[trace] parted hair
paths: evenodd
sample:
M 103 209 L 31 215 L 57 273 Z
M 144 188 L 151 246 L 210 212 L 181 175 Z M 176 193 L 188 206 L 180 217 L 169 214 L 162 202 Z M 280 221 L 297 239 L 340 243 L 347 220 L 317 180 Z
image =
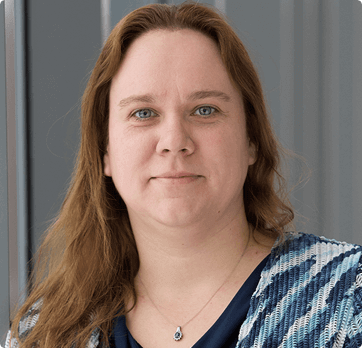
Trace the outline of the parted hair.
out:
M 248 222 L 258 231 L 283 238 L 284 232 L 293 225 L 294 212 L 288 198 L 286 180 L 281 174 L 281 154 L 285 152 L 274 134 L 267 110 L 260 81 L 256 70 L 243 44 L 223 14 L 211 6 L 189 1 L 179 5 L 153 4 L 139 8 L 128 14 L 114 27 L 103 48 L 92 72 L 82 99 L 81 120 L 81 141 L 72 181 L 59 214 L 44 235 L 43 242 L 34 259 L 35 266 L 31 279 L 31 289 L 26 301 L 15 314 L 12 324 L 12 336 L 17 338 L 21 347 L 55 347 L 70 348 L 74 343 L 78 347 L 84 347 L 95 327 L 100 329 L 102 341 L 106 344 L 112 328 L 112 322 L 115 317 L 126 313 L 125 304 L 135 304 L 137 299 L 133 281 L 139 269 L 139 258 L 125 203 L 116 190 L 111 178 L 105 176 L 103 170 L 103 160 L 108 141 L 109 96 L 112 79 L 116 74 L 130 45 L 140 36 L 152 30 L 175 30 L 191 29 L 204 34 L 215 42 L 232 83 L 240 93 L 244 105 L 248 137 L 255 146 L 257 155 L 256 163 L 249 167 L 244 187 L 244 203 Z M 25 337 L 18 338 L 19 321 L 40 298 L 42 303 L 37 324 Z

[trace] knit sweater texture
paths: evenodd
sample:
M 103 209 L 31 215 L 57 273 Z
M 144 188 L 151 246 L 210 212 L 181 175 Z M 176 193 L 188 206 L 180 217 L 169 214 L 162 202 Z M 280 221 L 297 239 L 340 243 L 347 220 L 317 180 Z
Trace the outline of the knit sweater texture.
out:
M 273 247 L 269 260 L 262 272 L 260 280 L 251 300 L 247 317 L 240 329 L 239 338 L 236 348 L 254 348 L 329 347 L 333 348 L 342 347 L 362 347 L 362 247 L 360 246 L 303 233 L 291 234 L 286 235 L 287 242 L 280 246 Z M 19 338 L 25 337 L 36 324 L 41 306 L 41 301 L 36 303 L 22 320 L 19 326 Z M 96 328 L 90 337 L 87 348 L 102 348 L 99 340 L 100 332 Z M 6 340 L 5 348 L 18 347 L 18 342 L 10 336 L 10 330 Z

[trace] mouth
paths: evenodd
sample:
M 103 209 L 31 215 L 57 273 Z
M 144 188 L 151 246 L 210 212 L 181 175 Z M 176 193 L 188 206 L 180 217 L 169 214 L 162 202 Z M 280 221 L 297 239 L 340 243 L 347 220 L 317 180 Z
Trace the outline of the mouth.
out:
M 175 179 L 183 178 L 192 177 L 201 177 L 197 175 L 184 175 L 182 176 L 172 176 L 158 177 L 156 178 L 160 178 Z
M 153 179 L 158 179 L 157 181 L 161 182 L 162 183 L 174 185 L 175 184 L 185 184 L 194 182 L 200 178 L 202 176 L 181 176 L 177 177 L 157 177 Z
M 178 175 L 162 176 L 152 177 L 149 179 L 155 179 L 166 178 L 175 179 L 189 177 L 203 177 L 200 175 L 196 175 L 197 174 L 193 175 Z

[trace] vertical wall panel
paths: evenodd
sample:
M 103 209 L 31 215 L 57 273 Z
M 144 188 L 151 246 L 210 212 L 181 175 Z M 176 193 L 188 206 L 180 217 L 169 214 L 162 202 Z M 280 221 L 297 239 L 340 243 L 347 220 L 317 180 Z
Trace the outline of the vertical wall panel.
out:
M 280 104 L 280 114 L 276 115 L 274 111 L 272 114 L 272 118 L 280 120 L 276 125 L 276 132 L 283 146 L 294 151 L 294 112 L 295 107 L 294 92 L 295 79 L 294 68 L 294 51 L 295 47 L 294 34 L 295 25 L 294 27 L 294 0 L 280 0 L 280 25 L 278 34 L 280 38 L 280 58 L 279 62 L 280 80 L 279 96 L 278 100 Z M 283 170 L 289 175 L 296 172 L 296 167 L 292 162 L 290 165 L 290 171 Z M 291 198 L 291 203 L 295 205 L 295 200 Z M 296 181 L 293 178 L 292 182 Z
M 352 148 L 351 153 L 352 159 L 351 168 L 352 176 L 351 180 L 352 192 L 350 198 L 352 204 L 351 211 L 352 215 L 351 228 L 351 240 L 358 244 L 362 245 L 362 159 L 362 75 L 362 3 L 356 0 L 352 2 L 352 11 L 351 16 L 353 25 L 352 40 L 352 49 L 351 53 L 352 59 L 352 78 L 351 82 L 352 88 L 352 114 L 353 116 L 351 121 L 352 127 L 351 139 L 352 143 Z
M 6 110 L 6 74 L 5 51 L 5 10 L 4 3 L 0 3 L 0 281 L 0 342 L 4 342 L 4 337 L 9 325 L 9 251 L 8 228 L 8 186 L 7 163 L 7 133 Z
M 279 63 L 280 79 L 279 101 L 280 105 L 280 116 L 279 126 L 277 130 L 278 135 L 284 146 L 291 148 L 294 147 L 294 139 L 293 135 L 294 129 L 294 117 L 291 116 L 294 114 L 294 1 L 286 0 L 281 0 L 280 5 L 280 61 Z M 273 117 L 276 117 L 273 113 Z
M 111 18 L 111 31 L 117 23 L 124 17 L 129 13 L 138 8 L 142 6 L 154 3 L 158 3 L 160 1 L 154 0 L 120 0 L 116 1 L 114 0 L 110 2 L 111 10 L 110 9 Z
M 320 208 L 322 221 L 324 228 L 324 234 L 337 239 L 339 238 L 338 232 L 340 224 L 340 214 L 339 207 L 340 189 L 339 185 L 340 177 L 339 163 L 340 157 L 339 139 L 340 133 L 339 123 L 340 101 L 339 87 L 340 79 L 340 67 L 339 52 L 340 48 L 339 25 L 339 18 L 340 4 L 338 0 L 333 0 L 326 2 L 322 2 L 322 14 L 321 23 L 323 23 L 321 35 L 323 39 L 321 45 L 322 49 L 321 56 L 322 73 L 320 86 L 321 90 L 322 104 L 321 116 L 322 118 L 322 126 L 321 133 L 322 145 L 323 185 L 321 188 L 322 203 Z
M 281 58 L 280 53 L 281 44 L 280 39 L 280 3 L 276 1 L 252 0 L 245 1 L 233 0 L 226 1 L 226 15 L 230 20 L 233 27 L 245 45 L 259 73 L 266 97 L 267 104 L 273 116 L 273 125 L 279 129 L 280 119 L 280 68 L 279 63 Z
M 320 2 L 312 0 L 304 0 L 302 9 L 303 17 L 302 26 L 301 30 L 303 35 L 301 44 L 303 47 L 302 54 L 303 74 L 299 80 L 301 87 L 301 91 L 303 98 L 300 115 L 301 121 L 300 131 L 302 138 L 301 143 L 302 147 L 298 149 L 300 154 L 304 156 L 309 166 L 312 170 L 312 175 L 301 191 L 301 200 L 300 213 L 309 219 L 303 230 L 310 233 L 321 234 L 322 226 L 318 218 L 318 210 L 317 206 L 318 200 L 318 189 L 320 185 L 320 179 L 321 175 L 320 166 L 320 153 L 318 145 L 318 140 L 320 129 L 320 106 L 319 102 L 320 98 L 320 91 L 318 87 L 318 82 L 320 77 L 319 64 L 319 51 L 320 39 L 318 22 L 319 24 Z M 300 15 L 300 13 L 295 12 L 294 16 Z
M 339 181 L 337 184 L 340 190 L 338 199 L 338 205 L 335 209 L 339 211 L 339 224 L 337 228 L 336 238 L 340 239 L 340 234 L 343 234 L 344 238 L 348 240 L 353 240 L 352 225 L 352 164 L 352 144 L 353 114 L 352 93 L 353 87 L 352 83 L 353 75 L 353 57 L 351 53 L 353 50 L 353 23 L 351 19 L 353 15 L 352 9 L 353 1 L 345 1 L 340 3 L 339 12 L 339 74 L 338 93 L 340 97 L 338 113 L 339 121 L 337 125 L 339 129 L 339 137 L 338 139 L 340 156 L 338 165 L 339 175 Z
M 101 26 L 102 40 L 102 44 L 104 45 L 110 33 L 111 29 L 110 7 L 110 0 L 100 0 L 101 10 Z
M 214 5 L 218 10 L 224 13 L 226 13 L 226 4 L 227 0 L 215 0 Z
M 30 170 L 30 222 L 32 237 L 32 247 L 33 253 L 40 244 L 41 236 L 49 224 L 50 220 L 56 216 L 64 198 L 71 176 L 79 143 L 79 129 L 81 98 L 91 71 L 100 52 L 101 46 L 101 27 L 100 2 L 96 0 L 87 0 L 86 5 L 84 1 L 62 0 L 41 0 L 37 1 L 28 1 L 28 29 L 29 43 L 28 48 L 29 86 L 29 136 L 30 156 L 29 160 Z
M 7 161 L 7 181 L 8 185 L 7 189 L 8 207 L 8 230 L 7 230 L 9 242 L 9 302 L 12 309 L 18 298 L 18 277 L 17 220 L 17 187 L 16 183 L 17 179 L 16 166 L 16 102 L 15 79 L 15 30 L 14 1 L 10 0 L 5 2 L 5 33 L 6 79 L 6 105 L 7 139 L 6 145 Z
M 24 301 L 27 295 L 27 284 L 29 269 L 28 261 L 31 255 L 30 245 L 28 204 L 29 200 L 28 183 L 28 128 L 27 99 L 26 95 L 27 91 L 26 74 L 26 58 L 25 49 L 26 45 L 25 14 L 25 0 L 16 0 L 14 3 L 15 25 L 15 80 L 16 102 L 16 168 L 17 190 L 17 239 L 18 261 L 18 270 L 17 274 L 18 282 L 18 290 L 20 297 L 20 304 Z M 15 276 L 11 273 L 10 276 Z

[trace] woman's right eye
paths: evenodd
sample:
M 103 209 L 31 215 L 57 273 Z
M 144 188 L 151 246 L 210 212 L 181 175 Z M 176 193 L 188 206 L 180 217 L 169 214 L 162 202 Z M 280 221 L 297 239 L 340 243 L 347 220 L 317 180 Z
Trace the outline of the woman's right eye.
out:
M 131 113 L 131 118 L 135 118 L 135 120 L 140 121 L 149 119 L 152 116 L 151 113 L 155 115 L 157 115 L 150 109 L 142 109 L 135 111 L 132 115 Z M 137 115 L 138 114 L 140 115 Z

